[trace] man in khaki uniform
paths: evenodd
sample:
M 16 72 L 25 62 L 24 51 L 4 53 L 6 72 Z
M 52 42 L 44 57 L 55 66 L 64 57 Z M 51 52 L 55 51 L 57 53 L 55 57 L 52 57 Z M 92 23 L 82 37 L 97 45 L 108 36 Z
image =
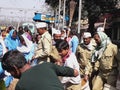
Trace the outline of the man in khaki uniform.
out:
M 61 31 L 59 30 L 55 30 L 53 33 L 53 40 L 52 45 L 53 43 L 52 47 L 52 51 L 50 55 L 50 58 L 53 63 L 61 64 L 62 60 L 61 57 L 58 52 L 56 47 L 55 46 L 56 42 L 61 39 Z
M 79 44 L 77 48 L 76 54 L 78 61 L 80 65 L 80 70 L 82 78 L 85 78 L 83 79 L 88 80 L 90 78 L 92 71 L 91 59 L 92 53 L 95 48 L 94 43 L 92 43 L 92 40 L 90 32 L 84 32 L 83 37 L 83 43 Z M 89 90 L 88 88 L 87 90 Z
M 97 44 L 97 46 L 94 53 L 93 54 L 92 58 L 95 63 L 94 71 L 98 71 L 98 75 L 96 77 L 93 82 L 93 86 L 92 90 L 102 90 L 105 88 L 103 87 L 105 83 L 106 84 L 113 86 L 111 87 L 115 87 L 116 85 L 117 78 L 118 72 L 118 68 L 117 70 L 118 65 L 118 61 L 115 58 L 118 52 L 118 49 L 116 45 L 112 43 L 107 35 L 103 32 L 97 32 L 94 34 L 94 38 Z M 111 90 L 113 89 L 108 89 Z
M 33 58 L 37 58 L 37 60 L 38 58 L 37 63 L 45 62 L 43 61 L 50 62 L 50 58 L 49 57 L 51 52 L 52 42 L 52 38 L 48 31 L 47 30 L 47 26 L 48 28 L 47 23 L 43 22 L 40 22 L 36 23 L 37 32 L 41 35 L 41 36 L 38 42 L 37 51 L 36 49 L 35 54 Z
M 120 48 L 118 52 L 116 59 L 117 57 L 119 68 L 118 66 L 119 73 L 117 79 L 116 88 L 119 90 L 120 90 Z
M 95 47 L 91 41 L 92 41 L 91 34 L 88 32 L 84 32 L 83 39 L 83 43 L 79 44 L 79 46 L 77 48 L 76 55 L 80 65 L 80 70 L 82 75 L 90 75 L 92 71 L 91 60 L 92 53 L 95 48 Z

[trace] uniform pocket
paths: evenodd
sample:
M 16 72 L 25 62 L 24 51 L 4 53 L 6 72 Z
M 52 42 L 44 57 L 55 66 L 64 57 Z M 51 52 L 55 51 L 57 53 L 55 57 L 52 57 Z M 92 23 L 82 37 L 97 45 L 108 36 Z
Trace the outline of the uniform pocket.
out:
M 101 60 L 101 67 L 104 69 L 108 69 L 106 70 L 111 69 L 112 69 L 113 61 L 113 57 L 114 57 L 112 53 L 108 52 L 110 53 L 106 53 L 102 56 L 100 62 Z

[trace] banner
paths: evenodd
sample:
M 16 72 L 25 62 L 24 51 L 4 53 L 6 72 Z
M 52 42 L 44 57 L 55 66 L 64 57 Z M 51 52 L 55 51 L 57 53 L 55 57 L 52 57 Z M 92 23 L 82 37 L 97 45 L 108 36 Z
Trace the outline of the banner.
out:
M 55 18 L 54 17 L 50 15 L 46 15 L 39 13 L 35 13 L 35 16 L 33 18 L 34 21 L 43 21 L 51 23 L 54 23 L 55 22 Z

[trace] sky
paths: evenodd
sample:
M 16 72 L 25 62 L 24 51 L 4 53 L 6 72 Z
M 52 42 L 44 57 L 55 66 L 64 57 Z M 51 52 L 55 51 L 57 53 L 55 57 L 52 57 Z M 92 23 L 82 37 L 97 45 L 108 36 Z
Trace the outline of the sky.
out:
M 45 0 L 0 0 L 0 7 L 13 8 L 21 8 L 26 9 L 24 8 L 31 9 L 39 9 L 42 4 L 44 4 Z
M 49 8 L 50 8 L 49 6 L 45 4 L 45 0 L 0 0 L 0 20 L 7 20 L 11 21 L 13 20 L 18 21 L 22 20 L 23 21 L 31 20 L 31 22 L 34 15 L 34 12 L 39 12 L 45 14 L 50 14 L 51 12 Z

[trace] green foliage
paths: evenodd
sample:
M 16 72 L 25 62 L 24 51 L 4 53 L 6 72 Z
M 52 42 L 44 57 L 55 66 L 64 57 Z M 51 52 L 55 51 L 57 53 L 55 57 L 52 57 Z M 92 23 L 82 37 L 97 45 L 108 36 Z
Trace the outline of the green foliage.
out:
M 94 16 L 96 17 L 103 13 L 107 13 L 111 12 L 116 9 L 118 8 L 115 7 L 119 0 L 82 0 L 82 18 L 84 18 Z M 54 8 L 58 7 L 59 3 L 59 0 L 45 0 L 46 3 Z M 76 16 L 74 17 L 78 16 L 77 17 L 79 16 L 76 14 L 78 14 L 79 0 L 75 0 L 77 3 L 76 10 L 75 11 L 76 15 L 75 13 Z M 66 0 L 66 8 L 69 9 L 69 4 L 70 0 Z M 70 10 L 65 10 L 68 11 Z M 60 0 L 62 1 L 64 0 Z
M 94 27 L 94 24 L 102 14 L 107 13 L 113 13 L 115 11 L 120 11 L 118 10 L 117 10 L 116 6 L 119 1 L 120 0 L 82 0 L 82 9 L 81 18 L 84 19 L 88 18 L 89 20 L 89 29 L 90 27 L 92 31 Z M 59 3 L 59 0 L 46 0 L 46 4 L 47 3 L 53 7 L 53 8 L 58 7 Z M 79 2 L 81 0 L 75 0 L 77 3 L 76 8 L 74 14 L 73 21 L 77 21 L 78 20 Z M 69 16 L 69 2 L 72 0 L 66 0 L 66 8 Z
M 6 90 L 5 83 L 3 80 L 0 80 L 0 90 Z
M 45 0 L 45 4 L 46 3 L 52 7 L 54 8 L 58 7 L 59 3 L 59 0 Z

